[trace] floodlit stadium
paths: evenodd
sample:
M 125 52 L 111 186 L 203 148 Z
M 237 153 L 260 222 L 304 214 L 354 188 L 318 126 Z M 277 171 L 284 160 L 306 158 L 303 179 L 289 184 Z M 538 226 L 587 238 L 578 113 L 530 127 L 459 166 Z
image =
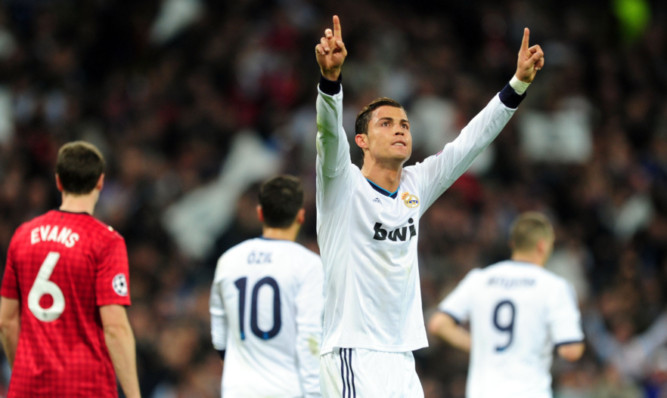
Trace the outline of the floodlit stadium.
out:
M 58 147 L 72 139 L 93 142 L 106 157 L 106 178 L 94 215 L 124 236 L 129 257 L 131 306 L 126 310 L 136 338 L 138 379 L 143 397 L 220 397 L 221 360 L 211 345 L 209 295 L 217 260 L 230 247 L 262 233 L 256 210 L 259 183 L 278 173 L 298 175 L 304 183 L 306 220 L 297 241 L 317 253 L 315 169 L 316 99 L 320 73 L 312 50 L 334 13 L 342 18 L 348 55 L 342 76 L 345 96 L 343 121 L 352 149 L 352 160 L 359 165 L 362 154 L 353 142 L 356 113 L 375 97 L 391 97 L 402 104 L 410 117 L 413 151 L 408 166 L 442 150 L 513 76 L 524 27 L 529 27 L 531 43 L 540 43 L 546 63 L 527 91 L 526 98 L 501 133 L 460 178 L 431 205 L 419 224 L 419 271 L 423 312 L 426 320 L 469 271 L 508 258 L 509 229 L 517 214 L 534 210 L 546 214 L 554 225 L 556 246 L 545 268 L 569 281 L 577 295 L 586 346 L 582 359 L 572 363 L 554 357 L 552 369 L 554 397 L 657 397 L 667 394 L 667 95 L 667 3 L 649 0 L 618 0 L 611 2 L 489 0 L 458 2 L 378 0 L 282 1 L 147 0 L 143 1 L 7 0 L 0 2 L 0 263 L 4 267 L 11 237 L 18 225 L 60 205 L 53 173 Z M 430 347 L 413 352 L 417 370 L 426 398 L 464 398 L 469 356 L 429 336 Z M 6 393 L 11 373 L 6 356 L 0 355 L 0 397 Z M 128 289 L 124 278 L 117 289 Z

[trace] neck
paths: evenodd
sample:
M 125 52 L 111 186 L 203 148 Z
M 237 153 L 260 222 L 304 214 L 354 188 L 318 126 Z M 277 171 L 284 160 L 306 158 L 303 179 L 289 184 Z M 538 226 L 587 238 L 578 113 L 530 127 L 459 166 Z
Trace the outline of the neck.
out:
M 276 228 L 264 226 L 263 229 L 262 236 L 265 238 L 279 240 L 295 241 L 298 234 L 300 225 L 294 222 L 290 227 L 286 228 Z
M 394 167 L 382 167 L 379 163 L 370 164 L 365 162 L 361 170 L 361 171 L 364 176 L 375 184 L 389 192 L 394 192 L 399 188 L 402 172 L 402 166 Z
M 513 252 L 511 258 L 514 261 L 531 263 L 541 267 L 545 266 L 545 259 L 539 253 L 535 252 Z
M 80 195 L 76 195 L 64 193 L 62 195 L 62 203 L 59 209 L 63 211 L 78 213 L 87 213 L 92 215 L 97 201 L 98 195 L 94 190 L 92 193 L 88 194 Z

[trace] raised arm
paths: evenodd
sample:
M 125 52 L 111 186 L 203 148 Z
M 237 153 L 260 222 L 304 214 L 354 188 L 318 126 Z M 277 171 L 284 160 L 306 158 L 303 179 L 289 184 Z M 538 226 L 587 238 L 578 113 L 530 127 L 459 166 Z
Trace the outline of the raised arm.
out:
M 339 16 L 333 15 L 333 29 L 327 28 L 320 40 L 320 43 L 315 46 L 316 57 L 322 76 L 328 80 L 333 81 L 337 81 L 340 77 L 342 66 L 348 53 L 342 38 L 342 31 Z
M 322 177 L 323 189 L 329 191 L 336 190 L 333 178 L 341 175 L 341 173 L 350 162 L 349 144 L 343 126 L 343 97 L 341 79 L 341 69 L 347 55 L 347 51 L 343 42 L 341 24 L 338 16 L 333 15 L 333 30 L 327 27 L 319 43 L 315 46 L 316 58 L 320 68 L 321 76 L 319 84 L 319 93 L 316 104 L 317 116 L 317 140 L 316 144 L 318 156 L 318 175 Z M 334 200 L 339 200 L 329 195 Z M 339 187 L 343 188 L 344 184 Z

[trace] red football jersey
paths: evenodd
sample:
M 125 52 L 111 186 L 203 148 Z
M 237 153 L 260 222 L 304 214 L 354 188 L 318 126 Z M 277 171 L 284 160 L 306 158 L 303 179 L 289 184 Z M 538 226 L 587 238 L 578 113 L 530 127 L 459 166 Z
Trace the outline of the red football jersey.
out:
M 106 345 L 98 307 L 111 304 L 130 305 L 127 251 L 122 236 L 88 214 L 67 212 L 54 210 L 21 225 L 16 231 L 10 243 L 0 295 L 20 300 L 20 332 L 8 397 L 118 397 L 115 374 Z

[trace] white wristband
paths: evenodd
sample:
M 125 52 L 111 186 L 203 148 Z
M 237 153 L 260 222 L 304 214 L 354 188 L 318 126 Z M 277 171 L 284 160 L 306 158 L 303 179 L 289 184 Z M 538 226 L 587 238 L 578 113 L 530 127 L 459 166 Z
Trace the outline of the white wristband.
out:
M 520 80 L 515 76 L 513 76 L 510 81 L 509 84 L 514 90 L 517 94 L 522 95 L 524 94 L 528 87 L 531 83 L 524 82 Z

